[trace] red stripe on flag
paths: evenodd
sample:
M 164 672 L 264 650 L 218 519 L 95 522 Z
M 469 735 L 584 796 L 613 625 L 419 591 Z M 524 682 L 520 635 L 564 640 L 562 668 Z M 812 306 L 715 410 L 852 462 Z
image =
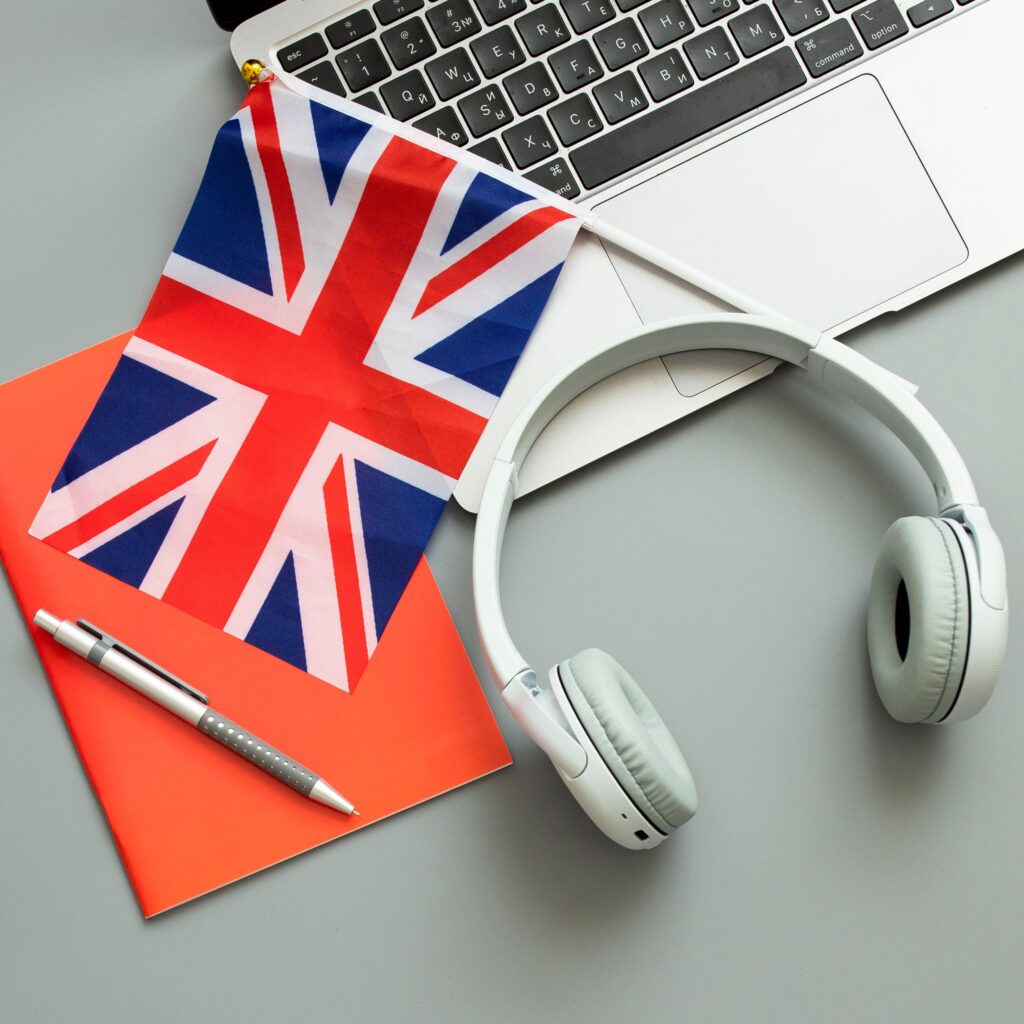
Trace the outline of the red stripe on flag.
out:
M 70 551 L 114 526 L 198 475 L 216 442 L 211 442 L 160 470 L 98 506 L 72 523 L 44 538 L 47 543 L 65 552 Z
M 419 315 L 469 283 L 538 236 L 554 224 L 569 218 L 570 214 L 552 207 L 546 207 L 534 211 L 510 225 L 491 239 L 432 279 L 427 285 L 413 316 Z
M 290 299 L 304 270 L 304 258 L 296 211 L 281 147 L 270 89 L 262 90 L 253 89 L 256 94 L 248 105 L 251 113 L 258 151 L 267 181 L 281 256 L 286 293 Z M 250 240 L 241 238 L 230 240 L 228 244 L 245 246 Z
M 346 667 L 350 691 L 361 675 L 369 659 L 354 542 L 343 459 L 339 459 L 323 487 L 329 537 L 340 616 Z

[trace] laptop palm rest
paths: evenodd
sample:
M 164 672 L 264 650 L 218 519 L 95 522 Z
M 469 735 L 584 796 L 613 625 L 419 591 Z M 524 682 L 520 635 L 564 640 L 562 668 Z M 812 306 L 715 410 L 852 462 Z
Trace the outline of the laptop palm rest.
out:
M 965 261 L 968 250 L 876 78 L 865 74 L 660 174 L 596 207 L 603 217 L 750 293 L 769 305 L 821 330 L 830 329 Z M 611 248 L 608 253 L 635 307 L 646 323 L 679 314 L 679 284 Z M 758 362 L 760 357 L 718 352 L 669 357 L 665 362 L 679 392 L 692 396 Z

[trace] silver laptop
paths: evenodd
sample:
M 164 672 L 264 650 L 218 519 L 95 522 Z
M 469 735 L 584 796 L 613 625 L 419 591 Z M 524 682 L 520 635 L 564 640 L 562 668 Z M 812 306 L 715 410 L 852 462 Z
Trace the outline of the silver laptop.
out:
M 208 0 L 220 24 L 230 29 L 233 60 L 270 57 L 311 83 L 380 110 L 528 176 L 811 326 L 841 333 L 887 311 L 902 308 L 1024 247 L 1024 77 L 1020 72 L 1024 19 L 1023 0 L 378 0 L 347 5 L 341 0 Z M 493 448 L 523 402 L 560 367 L 603 342 L 648 322 L 715 307 L 711 301 L 584 235 L 574 248 L 543 318 L 455 491 L 460 504 L 474 511 Z M 522 478 L 524 490 L 533 489 L 765 376 L 775 365 L 750 354 L 707 352 L 654 361 L 624 372 L 583 395 L 557 418 L 536 446 Z

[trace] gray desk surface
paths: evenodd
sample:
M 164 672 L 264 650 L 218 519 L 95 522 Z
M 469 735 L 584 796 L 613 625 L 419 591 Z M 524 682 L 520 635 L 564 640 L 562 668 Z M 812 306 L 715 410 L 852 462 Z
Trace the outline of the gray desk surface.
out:
M 871 691 L 863 636 L 865 594 L 877 544 L 894 517 L 929 510 L 924 480 L 895 442 L 851 408 L 830 405 L 788 371 L 521 503 L 505 555 L 508 613 L 525 652 L 543 666 L 594 642 L 609 648 L 651 689 L 687 754 L 702 796 L 699 816 L 653 855 L 635 856 L 605 843 L 573 806 L 544 760 L 498 711 L 517 762 L 511 769 L 144 924 L 7 588 L 0 589 L 0 642 L 4 712 L 0 717 L 0 921 L 0 988 L 6 1021 L 510 1021 L 864 1022 L 1000 1022 L 1019 1019 L 1024 999 L 1024 741 L 1021 646 L 1014 640 L 1002 687 L 984 715 L 952 730 L 908 729 L 888 721 Z M 201 1 L 107 0 L 103 3 L 15 4 L 4 21 L 0 286 L 4 378 L 135 325 L 187 209 L 214 131 L 243 95 L 225 45 Z M 1006 546 L 1011 570 L 1024 564 L 1021 472 L 1024 260 L 1016 258 L 915 309 L 858 332 L 857 346 L 922 386 L 922 395 L 961 447 Z M 452 507 L 428 553 L 481 674 L 469 594 L 471 517 Z

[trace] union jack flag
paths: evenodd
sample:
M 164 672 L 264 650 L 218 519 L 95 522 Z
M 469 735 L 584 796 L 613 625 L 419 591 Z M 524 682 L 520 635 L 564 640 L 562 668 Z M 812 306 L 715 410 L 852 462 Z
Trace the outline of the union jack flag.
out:
M 220 129 L 193 206 L 145 314 L 31 525 L 31 535 L 344 689 L 353 689 L 393 613 L 449 496 L 551 292 L 580 222 L 572 207 L 539 188 L 353 104 L 314 102 L 276 81 L 253 87 L 242 109 Z

